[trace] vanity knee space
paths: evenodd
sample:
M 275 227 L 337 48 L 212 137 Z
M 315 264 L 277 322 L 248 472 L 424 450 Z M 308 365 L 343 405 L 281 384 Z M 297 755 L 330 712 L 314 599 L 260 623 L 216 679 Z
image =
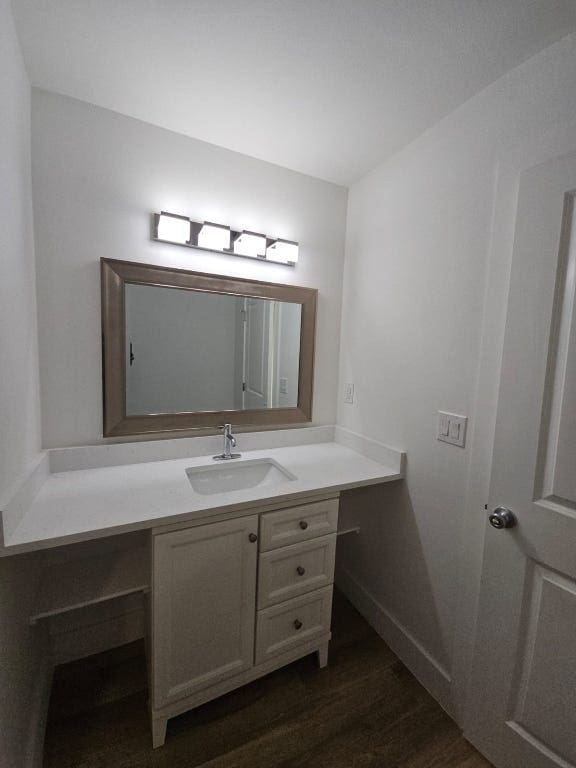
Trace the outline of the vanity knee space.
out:
M 155 529 L 152 536 L 153 566 L 151 606 L 151 711 L 154 747 L 163 745 L 168 719 L 238 687 L 308 654 L 316 652 L 321 666 L 326 665 L 329 640 L 338 508 L 338 496 L 290 506 L 277 504 L 255 510 L 244 510 L 231 519 Z

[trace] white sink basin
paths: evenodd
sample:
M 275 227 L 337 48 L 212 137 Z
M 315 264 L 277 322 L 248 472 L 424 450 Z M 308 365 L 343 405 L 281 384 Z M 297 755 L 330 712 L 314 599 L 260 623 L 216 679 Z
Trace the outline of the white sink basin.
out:
M 186 468 L 187 477 L 195 492 L 202 495 L 216 494 L 257 487 L 272 486 L 295 480 L 295 476 L 273 459 L 263 458 L 237 462 L 233 460 L 224 463 Z

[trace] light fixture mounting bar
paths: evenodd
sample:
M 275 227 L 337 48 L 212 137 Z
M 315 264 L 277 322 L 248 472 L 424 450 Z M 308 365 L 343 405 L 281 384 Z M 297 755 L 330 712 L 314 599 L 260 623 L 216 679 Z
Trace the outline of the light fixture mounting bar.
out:
M 205 224 L 211 225 L 211 222 L 197 222 L 189 219 L 190 231 L 190 238 L 185 242 L 181 239 L 175 240 L 167 239 L 158 234 L 162 234 L 161 217 L 167 217 L 187 220 L 183 216 L 163 211 L 159 213 L 153 213 L 151 217 L 151 231 L 150 236 L 153 241 L 160 242 L 212 253 L 226 254 L 249 259 L 281 264 L 294 267 L 298 259 L 298 243 L 247 231 L 230 229 L 230 247 L 219 249 L 198 245 L 200 232 Z M 245 234 L 252 235 L 259 235 L 265 239 L 265 253 L 252 255 L 234 249 L 234 243 Z M 283 260 L 271 258 L 270 254 L 274 252 L 276 243 L 289 243 L 293 245 L 290 256 L 295 256 L 294 260 Z

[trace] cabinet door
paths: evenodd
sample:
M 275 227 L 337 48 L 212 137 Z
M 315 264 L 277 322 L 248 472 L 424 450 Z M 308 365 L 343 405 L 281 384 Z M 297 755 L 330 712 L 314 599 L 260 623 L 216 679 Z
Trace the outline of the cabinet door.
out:
M 250 516 L 238 519 L 155 535 L 154 540 L 152 664 L 154 707 L 158 708 L 197 692 L 246 670 L 253 665 L 256 586 L 258 516 Z

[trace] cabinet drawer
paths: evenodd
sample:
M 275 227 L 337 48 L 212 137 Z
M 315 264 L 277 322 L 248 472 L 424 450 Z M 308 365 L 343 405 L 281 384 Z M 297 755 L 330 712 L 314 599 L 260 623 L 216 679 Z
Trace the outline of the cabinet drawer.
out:
M 329 585 L 333 583 L 336 542 L 336 533 L 282 548 L 265 552 L 260 555 L 259 566 L 258 607 L 264 608 Z
M 292 507 L 273 512 L 263 514 L 261 518 L 261 551 L 266 551 L 336 532 L 339 499 L 328 499 L 321 501 Z
M 265 609 L 258 612 L 256 638 L 256 664 L 263 663 L 276 656 L 289 651 L 301 644 L 328 634 L 330 630 L 330 625 L 332 598 L 332 585 Z

